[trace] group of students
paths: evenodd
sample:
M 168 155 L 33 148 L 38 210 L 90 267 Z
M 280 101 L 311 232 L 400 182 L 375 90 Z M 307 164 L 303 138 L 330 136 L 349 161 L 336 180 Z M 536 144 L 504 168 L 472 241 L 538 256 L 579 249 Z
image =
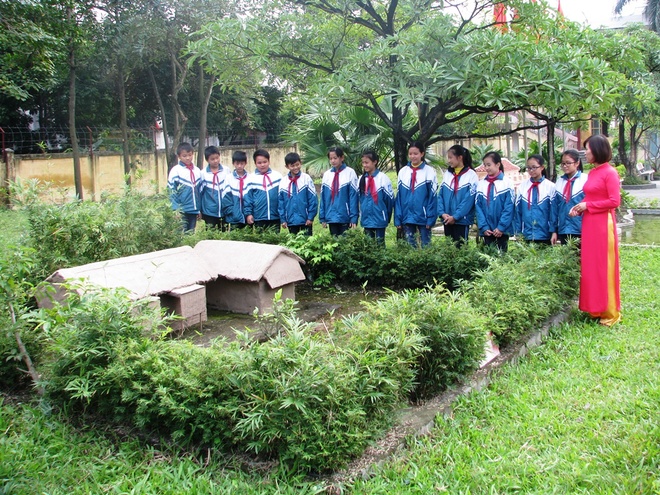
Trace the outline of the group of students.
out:
M 220 152 L 214 145 L 205 149 L 206 166 L 202 171 L 193 165 L 193 147 L 183 142 L 176 151 L 180 162 L 170 172 L 168 179 L 172 208 L 182 212 L 185 231 L 193 230 L 199 217 L 209 226 L 226 230 L 253 225 L 257 227 L 286 228 L 292 233 L 304 232 L 311 236 L 313 222 L 318 212 L 321 225 L 337 236 L 360 223 L 367 235 L 384 243 L 386 228 L 394 215 L 394 224 L 411 245 L 428 245 L 431 240 L 431 230 L 439 218 L 446 234 L 459 244 L 466 241 L 475 218 L 485 244 L 493 244 L 506 251 L 509 237 L 514 234 L 534 243 L 565 243 L 569 237 L 579 237 L 581 232 L 581 216 L 569 217 L 569 210 L 583 199 L 583 186 L 586 179 L 578 153 L 573 150 L 563 152 L 561 162 L 564 173 L 555 184 L 546 178 L 543 156 L 533 155 L 527 161 L 528 180 L 522 183 L 516 192 L 511 181 L 505 176 L 501 156 L 496 152 L 489 152 L 482 158 L 487 176 L 480 181 L 474 169 L 470 152 L 464 146 L 454 145 L 447 151 L 447 167 L 439 185 L 435 169 L 425 162 L 425 145 L 413 142 L 408 151 L 409 163 L 399 171 L 396 198 L 390 179 L 378 169 L 379 158 L 374 151 L 365 151 L 361 157 L 363 175 L 358 178 L 354 170 L 346 165 L 343 149 L 332 147 L 327 154 L 331 167 L 323 175 L 319 202 L 312 178 L 301 170 L 301 157 L 295 152 L 285 156 L 286 176 L 270 169 L 270 154 L 262 148 L 254 152 L 255 173 L 247 173 L 247 154 L 241 150 L 233 153 L 232 161 L 234 170 L 230 171 L 220 163 Z
M 285 176 L 270 168 L 270 155 L 265 149 L 253 153 L 256 170 L 251 175 L 246 172 L 247 154 L 236 150 L 232 158 L 234 168 L 231 172 L 220 164 L 220 151 L 212 145 L 205 150 L 207 165 L 203 171 L 193 165 L 193 147 L 183 142 L 176 151 L 180 162 L 170 171 L 168 179 L 172 208 L 181 211 L 185 231 L 194 230 L 199 216 L 210 226 L 222 229 L 240 228 L 251 225 L 312 234 L 312 223 L 318 211 L 321 224 L 337 237 L 360 222 L 366 234 L 384 244 L 385 230 L 394 213 L 394 224 L 411 245 L 431 243 L 431 229 L 439 218 L 446 234 L 458 244 L 465 242 L 475 218 L 482 240 L 506 252 L 509 237 L 513 234 L 527 241 L 547 244 L 566 243 L 570 237 L 582 239 L 581 264 L 580 308 L 607 326 L 620 321 L 619 273 L 615 210 L 621 204 L 618 174 L 609 163 L 612 153 L 609 140 L 596 134 L 585 141 L 586 159 L 595 166 L 589 175 L 583 174 L 580 156 L 572 149 L 561 154 L 562 174 L 554 184 L 547 177 L 542 155 L 531 155 L 525 164 L 529 177 L 515 190 L 511 181 L 505 176 L 501 156 L 496 152 L 487 153 L 482 159 L 487 176 L 479 180 L 473 167 L 471 153 L 464 146 L 454 145 L 448 150 L 446 171 L 439 186 L 435 170 L 425 162 L 425 145 L 413 142 L 408 151 L 409 163 L 399 171 L 396 198 L 390 179 L 378 169 L 379 157 L 372 151 L 363 152 L 361 159 L 364 174 L 358 179 L 354 170 L 346 165 L 342 148 L 333 147 L 327 152 L 331 167 L 323 175 L 319 202 L 311 176 L 301 171 L 301 157 L 296 153 L 288 153 L 284 159 L 288 172 Z

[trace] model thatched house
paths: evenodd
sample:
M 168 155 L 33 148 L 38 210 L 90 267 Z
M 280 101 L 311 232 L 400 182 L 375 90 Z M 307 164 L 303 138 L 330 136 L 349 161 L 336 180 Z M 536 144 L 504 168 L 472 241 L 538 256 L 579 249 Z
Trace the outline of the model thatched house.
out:
M 66 298 L 67 288 L 61 283 L 80 279 L 104 287 L 127 289 L 131 297 L 136 299 L 151 298 L 183 318 L 172 326 L 177 330 L 207 320 L 207 304 L 214 309 L 240 313 L 251 313 L 256 307 L 262 312 L 270 310 L 275 292 L 282 288 L 284 298 L 295 298 L 294 283 L 305 278 L 300 265 L 301 259 L 283 247 L 255 243 L 231 241 L 202 241 L 194 248 L 187 246 L 121 258 L 58 270 L 46 280 L 53 285 L 54 291 L 50 298 L 42 297 L 39 301 L 39 306 L 49 306 L 52 300 L 63 302 Z

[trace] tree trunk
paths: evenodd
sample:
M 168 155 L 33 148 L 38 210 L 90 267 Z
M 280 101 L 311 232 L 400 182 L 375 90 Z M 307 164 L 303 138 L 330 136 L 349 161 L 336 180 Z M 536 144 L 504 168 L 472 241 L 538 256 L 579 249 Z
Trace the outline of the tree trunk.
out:
M 556 123 L 553 119 L 549 119 L 547 123 L 547 129 L 548 165 L 547 170 L 548 176 L 554 183 L 556 180 L 556 168 L 554 152 L 555 138 L 555 133 Z
M 639 140 L 636 135 L 637 131 L 637 124 L 631 124 L 630 133 L 630 143 L 631 147 L 630 154 L 630 158 L 631 166 L 636 169 L 637 159 L 637 149 Z
M 168 171 L 174 163 L 170 162 L 171 153 L 168 135 L 169 132 L 168 123 L 166 116 L 165 107 L 158 88 L 151 66 L 147 63 L 147 68 L 148 72 L 154 92 L 160 112 L 161 116 L 162 127 L 166 157 L 168 165 Z
M 204 157 L 205 139 L 207 132 L 207 114 L 211 96 L 212 94 L 215 81 L 215 76 L 211 76 L 208 87 L 205 88 L 204 70 L 200 64 L 199 69 L 199 76 L 200 80 L 199 91 L 200 101 L 203 101 L 202 105 L 200 117 L 198 155 L 197 164 L 200 169 L 204 169 Z
M 123 63 L 120 56 L 118 58 L 117 64 L 118 68 L 118 79 L 120 102 L 120 124 L 122 136 L 123 161 L 124 167 L 124 173 L 126 184 L 130 186 L 131 182 L 131 168 L 130 159 L 129 140 L 127 118 L 125 83 Z
M 76 120 L 75 116 L 76 108 L 76 74 L 75 43 L 73 37 L 69 41 L 68 63 L 69 67 L 69 99 L 68 103 L 69 119 L 69 131 L 73 157 L 74 169 L 74 182 L 76 195 L 78 199 L 83 200 L 83 190 L 81 174 L 80 153 L 76 131 Z M 70 6 L 67 10 L 67 21 L 74 22 L 73 12 Z
M 187 118 L 178 100 L 178 95 L 182 88 L 187 74 L 187 66 L 181 66 L 176 58 L 175 54 L 170 52 L 172 94 L 170 99 L 173 109 L 173 116 L 174 120 L 173 127 L 173 137 L 172 150 L 173 152 L 170 156 L 172 163 L 175 164 L 177 160 L 175 149 L 181 141 L 184 131 Z
M 630 163 L 630 161 L 625 148 L 626 137 L 625 126 L 625 120 L 623 116 L 619 116 L 619 124 L 618 129 L 619 141 L 618 148 L 619 158 L 626 169 L 627 175 L 631 176 L 635 175 L 634 165 Z

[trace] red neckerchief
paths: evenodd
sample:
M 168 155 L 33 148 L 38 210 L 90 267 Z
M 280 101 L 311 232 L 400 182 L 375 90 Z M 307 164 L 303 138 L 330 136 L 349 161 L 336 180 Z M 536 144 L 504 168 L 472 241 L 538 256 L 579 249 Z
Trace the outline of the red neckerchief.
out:
M 193 171 L 194 167 L 194 165 L 192 164 L 188 165 L 184 164 L 187 169 L 189 170 L 190 174 L 191 184 L 192 182 L 193 187 L 195 187 L 196 183 L 195 175 Z
M 487 205 L 489 205 L 490 200 L 494 182 L 499 179 L 499 174 L 493 177 L 487 175 L 486 179 L 488 183 L 487 194 Z
M 456 195 L 457 194 L 459 185 L 460 177 L 469 170 L 469 168 L 465 166 L 464 166 L 462 170 L 457 174 L 454 172 L 452 172 L 452 176 L 453 175 L 451 184 L 453 185 L 454 194 Z
M 531 209 L 532 205 L 531 199 L 532 197 L 532 193 L 533 189 L 537 189 L 537 198 L 538 196 L 538 188 L 541 182 L 542 181 L 536 182 L 531 181 L 531 186 L 528 190 L 527 196 L 528 206 L 528 210 Z
M 577 171 L 572 178 L 566 180 L 566 183 L 564 188 L 563 193 L 565 200 L 566 203 L 569 203 L 570 200 L 572 195 L 572 187 L 573 183 L 577 177 Z
M 241 176 L 236 176 L 239 181 L 239 197 L 241 206 L 242 208 L 243 201 L 243 197 L 244 181 L 247 176 L 246 172 Z
M 292 195 L 292 185 L 296 187 L 295 188 L 294 192 L 297 192 L 298 190 L 297 182 L 298 180 L 301 176 L 301 174 L 297 174 L 299 175 L 293 176 L 289 175 L 290 179 L 290 181 L 288 187 L 288 196 L 291 197 Z
M 331 202 L 334 202 L 334 197 L 338 194 L 339 190 L 339 175 L 341 171 L 341 167 L 342 166 L 338 167 L 334 170 L 334 176 L 331 191 Z
M 216 184 L 220 185 L 219 184 L 219 180 L 218 182 L 217 175 L 219 174 L 220 170 L 219 168 L 219 170 L 215 172 L 211 171 L 213 175 L 212 184 L 212 189 L 216 190 L 215 189 Z
M 418 170 L 421 165 L 421 162 L 420 165 L 416 167 L 411 164 L 412 171 L 410 189 L 411 189 L 411 193 L 414 193 L 416 180 L 416 175 Z
M 378 193 L 376 189 L 374 176 L 367 174 L 367 182 L 366 191 L 364 191 L 368 194 L 370 190 L 371 192 L 371 196 L 375 204 L 378 204 Z
M 267 190 L 267 183 L 266 185 L 267 179 L 269 184 L 272 188 L 272 181 L 267 172 L 266 174 L 263 174 L 263 187 L 266 192 Z

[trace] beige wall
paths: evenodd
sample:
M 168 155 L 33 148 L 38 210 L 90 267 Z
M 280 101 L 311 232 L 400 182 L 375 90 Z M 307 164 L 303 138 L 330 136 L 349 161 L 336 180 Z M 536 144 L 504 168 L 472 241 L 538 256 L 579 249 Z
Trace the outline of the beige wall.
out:
M 75 198 L 75 191 L 72 154 L 67 153 L 48 155 L 14 155 L 9 152 L 9 166 L 3 166 L 0 175 L 3 184 L 8 180 L 23 180 L 36 179 L 50 186 L 47 193 L 50 199 L 61 201 Z M 99 200 L 103 194 L 117 194 L 122 192 L 124 187 L 124 172 L 122 155 L 114 152 L 99 152 L 91 156 L 85 155 L 81 157 L 81 173 L 84 199 Z M 146 194 L 165 192 L 167 185 L 167 166 L 165 153 L 161 150 L 157 153 L 147 153 L 131 155 L 130 159 L 135 168 L 132 175 L 134 188 Z M 287 170 L 284 164 L 284 156 L 291 151 L 296 151 L 296 147 L 280 146 L 266 147 L 271 156 L 271 168 L 285 174 Z M 221 150 L 221 163 L 233 170 L 231 157 L 234 150 L 243 149 L 248 155 L 248 171 L 254 171 L 254 162 L 252 156 L 254 148 L 224 147 Z

